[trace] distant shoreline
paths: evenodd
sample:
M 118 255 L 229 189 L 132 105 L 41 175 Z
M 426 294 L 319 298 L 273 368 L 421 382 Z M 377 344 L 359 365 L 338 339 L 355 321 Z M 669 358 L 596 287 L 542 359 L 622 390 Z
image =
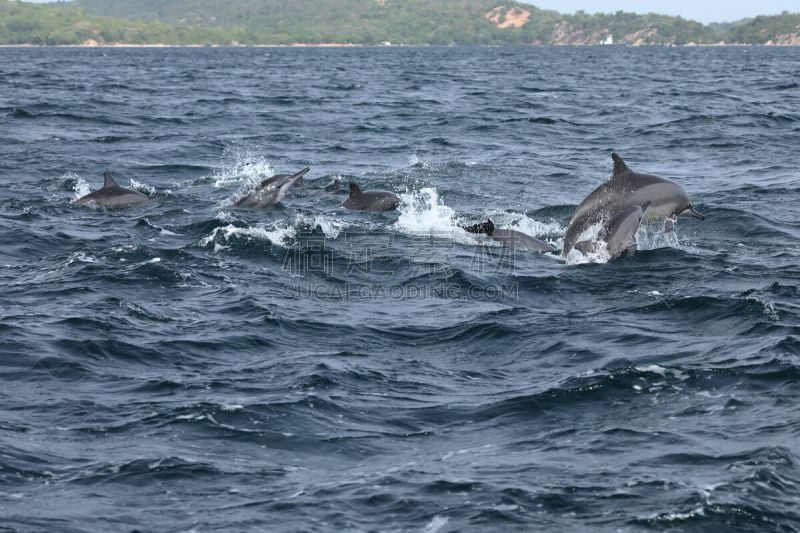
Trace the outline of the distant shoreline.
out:
M 791 48 L 800 46 L 795 44 L 769 44 L 717 43 L 712 44 L 698 43 L 680 44 L 605 45 L 597 44 L 502 44 L 498 45 L 472 44 L 443 45 L 439 44 L 364 44 L 342 43 L 304 43 L 282 44 L 256 44 L 248 45 L 234 44 L 214 45 L 186 44 L 181 45 L 167 44 L 137 44 L 115 43 L 101 44 L 58 45 L 20 44 L 0 44 L 0 48 L 76 48 L 85 49 L 108 48 L 232 48 L 240 49 L 251 48 L 406 48 L 470 46 L 486 48 L 505 47 L 556 48 L 694 48 L 727 47 L 760 47 Z

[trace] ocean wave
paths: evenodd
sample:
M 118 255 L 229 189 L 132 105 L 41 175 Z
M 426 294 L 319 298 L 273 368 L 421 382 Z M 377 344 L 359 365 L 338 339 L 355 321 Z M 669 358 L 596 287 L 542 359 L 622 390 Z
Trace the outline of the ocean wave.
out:
M 271 223 L 258 224 L 254 226 L 243 226 L 232 223 L 225 226 L 219 225 L 212 228 L 211 233 L 201 239 L 198 244 L 201 248 L 214 244 L 214 251 L 229 249 L 231 244 L 238 239 L 243 239 L 247 241 L 257 240 L 266 241 L 274 245 L 285 248 L 292 246 L 300 236 L 316 230 L 320 230 L 326 239 L 336 239 L 348 225 L 343 221 L 320 214 L 314 215 L 309 215 L 298 213 L 291 220 Z
M 0 421 L 0 530 L 164 530 L 382 530 L 414 531 L 642 529 L 791 529 L 800 522 L 796 502 L 800 478 L 796 441 L 800 343 L 796 141 L 798 129 L 796 64 L 788 48 L 573 48 L 457 47 L 8 49 L 0 77 L 10 90 L 0 112 L 12 126 L 0 139 L 4 164 L 0 172 L 0 371 L 4 409 Z M 688 188 L 706 221 L 681 219 L 672 233 L 659 224 L 641 228 L 635 256 L 591 267 L 573 267 L 553 255 L 517 252 L 459 228 L 486 220 L 559 245 L 578 202 L 610 172 L 610 151 L 617 149 Z M 232 200 L 268 176 L 311 166 L 310 180 L 273 209 L 233 209 Z M 99 187 L 106 168 L 152 197 L 140 209 L 81 209 L 67 202 Z M 398 212 L 358 212 L 336 208 L 347 192 L 325 192 L 332 178 L 403 193 Z

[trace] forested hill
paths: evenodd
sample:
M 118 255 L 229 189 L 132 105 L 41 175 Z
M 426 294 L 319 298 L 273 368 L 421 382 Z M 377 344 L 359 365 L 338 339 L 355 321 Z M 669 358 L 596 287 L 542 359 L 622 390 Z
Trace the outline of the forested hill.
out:
M 706 25 L 679 17 L 653 14 L 642 15 L 630 13 L 598 14 L 577 13 L 568 15 L 522 3 L 491 0 L 192 0 L 81 0 L 51 4 L 33 4 L 11 0 L 0 0 L 0 44 L 113 44 L 291 44 L 295 43 L 412 44 L 492 44 L 591 45 L 607 42 L 632 45 L 737 44 L 800 44 L 800 14 L 758 17 L 733 23 Z

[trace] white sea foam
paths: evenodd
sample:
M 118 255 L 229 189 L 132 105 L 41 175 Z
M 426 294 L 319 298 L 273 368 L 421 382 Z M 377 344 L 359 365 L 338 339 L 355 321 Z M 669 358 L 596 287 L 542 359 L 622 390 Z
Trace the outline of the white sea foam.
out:
M 595 263 L 607 263 L 610 259 L 610 255 L 607 249 L 607 244 L 598 238 L 603 226 L 603 223 L 596 223 L 584 230 L 578 237 L 575 242 L 588 241 L 594 244 L 585 254 L 573 247 L 567 255 L 566 262 L 569 265 L 573 265 Z
M 505 217 L 498 216 L 497 219 L 492 218 L 496 225 L 500 222 L 504 223 L 498 227 L 516 230 L 531 236 L 540 238 L 544 236 L 553 235 L 564 235 L 566 229 L 558 223 L 554 221 L 546 222 L 540 221 L 521 213 L 507 213 Z
M 530 217 L 523 213 L 516 213 L 502 212 L 500 213 L 489 213 L 486 217 L 491 219 L 497 228 L 514 230 L 530 236 L 542 239 L 551 244 L 560 250 L 562 245 L 565 228 L 555 221 L 544 222 Z
M 660 515 L 658 514 L 647 517 L 652 520 L 657 519 L 667 521 L 684 521 L 693 518 L 697 516 L 705 516 L 705 511 L 703 507 L 699 507 L 689 512 L 681 513 L 677 512 L 673 513 L 662 514 Z
M 436 533 L 449 522 L 449 518 L 437 515 L 433 517 L 430 523 L 429 523 L 422 529 L 422 533 Z
M 412 155 L 408 157 L 408 166 L 411 167 L 420 166 L 427 169 L 431 167 L 430 163 L 419 158 L 416 154 L 412 154 Z
M 768 316 L 771 320 L 775 321 L 779 321 L 779 316 L 777 310 L 772 302 L 767 301 L 757 296 L 747 296 L 747 300 L 756 302 L 762 306 L 764 314 Z
M 148 196 L 152 196 L 156 193 L 156 189 L 154 186 L 141 182 L 139 182 L 133 179 L 130 179 L 130 187 L 131 189 L 142 193 Z
M 572 265 L 592 263 L 607 263 L 610 259 L 606 244 L 599 239 L 599 235 L 602 229 L 602 224 L 598 223 L 588 228 L 577 238 L 576 242 L 589 241 L 594 243 L 588 253 L 583 253 L 573 248 L 567 256 L 566 260 L 567 264 Z M 652 224 L 639 226 L 635 238 L 638 250 L 651 250 L 669 247 L 678 248 L 680 244 L 674 230 L 665 233 L 666 222 L 658 222 Z
M 261 153 L 261 149 L 253 145 L 242 145 L 227 149 L 224 153 L 221 167 L 212 177 L 214 187 L 219 188 L 232 184 L 244 182 L 244 188 L 252 189 L 262 180 L 275 174 L 275 170 Z
M 689 377 L 686 373 L 680 370 L 667 368 L 656 364 L 651 364 L 649 365 L 641 365 L 636 367 L 636 371 L 643 372 L 656 373 L 666 378 L 669 374 L 682 381 L 686 381 Z
M 66 267 L 75 263 L 99 263 L 98 259 L 91 255 L 83 252 L 74 252 L 66 262 Z
M 80 176 L 73 172 L 67 172 L 59 178 L 59 182 L 74 181 L 73 189 L 74 191 L 74 197 L 73 201 L 78 199 L 90 193 L 91 189 L 88 183 Z
M 215 218 L 223 222 L 231 223 L 235 221 L 236 217 L 232 214 L 229 212 L 222 210 L 216 214 Z
M 324 215 L 317 214 L 312 217 L 304 215 L 299 215 L 298 217 L 301 222 L 304 222 L 311 226 L 320 228 L 326 237 L 333 239 L 337 239 L 346 225 L 343 221 L 336 219 L 329 218 Z
M 640 225 L 635 236 L 638 250 L 650 250 L 670 247 L 675 248 L 681 247 L 674 229 L 665 233 L 666 222 L 658 222 L 647 225 Z
M 475 238 L 460 227 L 454 210 L 444 204 L 435 188 L 426 187 L 416 191 L 400 194 L 401 203 L 398 208 L 400 215 L 392 228 L 404 234 L 416 236 L 431 236 L 452 239 L 460 242 L 471 243 L 476 242 Z
M 289 226 L 269 228 L 263 225 L 259 225 L 254 227 L 238 227 L 231 224 L 227 226 L 215 228 L 209 235 L 205 237 L 199 242 L 200 246 L 206 246 L 211 243 L 215 243 L 215 252 L 217 244 L 230 241 L 232 237 L 237 236 L 252 239 L 266 240 L 277 245 L 287 247 L 287 241 L 293 238 L 296 234 L 296 227 L 289 225 Z
M 269 241 L 273 244 L 285 247 L 289 247 L 300 230 L 307 228 L 319 228 L 327 238 L 336 239 L 345 227 L 345 223 L 337 219 L 330 218 L 322 214 L 312 215 L 298 214 L 289 222 L 267 223 L 249 227 L 238 227 L 233 224 L 216 228 L 207 236 L 200 240 L 199 245 L 204 247 L 214 242 L 215 252 L 228 249 L 225 245 L 235 236 Z

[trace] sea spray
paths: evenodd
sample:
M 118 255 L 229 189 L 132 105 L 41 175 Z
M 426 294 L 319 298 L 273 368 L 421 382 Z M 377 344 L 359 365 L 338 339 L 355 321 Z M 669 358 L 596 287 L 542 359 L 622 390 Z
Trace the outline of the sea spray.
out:
M 266 240 L 275 245 L 289 248 L 300 232 L 318 229 L 324 234 L 325 238 L 332 239 L 337 239 L 346 226 L 344 222 L 319 214 L 315 215 L 297 214 L 290 222 L 260 223 L 254 226 L 242 227 L 230 223 L 226 226 L 214 228 L 210 234 L 200 240 L 198 246 L 205 247 L 214 242 L 215 251 L 225 248 L 217 248 L 218 245 L 227 244 L 235 237 L 243 237 L 249 239 Z M 227 213 L 221 212 L 228 223 L 233 221 L 228 219 Z
M 460 227 L 454 210 L 444 204 L 435 188 L 426 187 L 416 191 L 400 194 L 401 203 L 398 209 L 401 215 L 391 227 L 401 233 L 414 236 L 429 236 L 445 238 L 467 243 L 472 243 L 476 242 L 474 237 L 466 232 Z
M 270 177 L 276 173 L 272 166 L 263 155 L 260 148 L 251 144 L 231 146 L 224 151 L 220 168 L 212 177 L 214 187 L 219 188 L 232 184 L 244 182 L 243 191 L 251 190 L 263 179 Z
M 156 188 L 153 186 L 146 183 L 140 182 L 130 178 L 130 188 L 135 191 L 140 192 L 148 196 L 153 196 L 156 192 Z
M 84 178 L 73 172 L 67 172 L 58 179 L 60 183 L 70 184 L 74 192 L 74 196 L 73 201 L 77 200 L 85 196 L 91 192 L 91 188 Z
M 665 231 L 666 227 L 666 221 L 645 225 L 640 225 L 636 234 L 636 241 L 638 250 L 651 250 L 670 247 L 673 248 L 680 248 L 680 243 L 674 228 L 674 220 L 673 227 L 670 231 Z
M 598 223 L 586 229 L 578 238 L 576 242 L 589 241 L 594 244 L 587 253 L 583 253 L 573 247 L 566 258 L 567 265 L 573 265 L 591 263 L 607 263 L 610 259 L 606 243 L 599 239 L 599 235 L 602 230 L 602 224 Z M 676 248 L 681 247 L 674 229 L 670 231 L 665 231 L 665 222 L 646 225 L 640 225 L 635 236 L 637 250 L 651 250 L 669 247 Z
M 566 264 L 573 265 L 597 263 L 607 263 L 611 258 L 607 248 L 607 244 L 598 237 L 603 229 L 603 223 L 599 222 L 588 227 L 576 238 L 576 243 L 584 241 L 588 241 L 593 244 L 586 249 L 585 253 L 574 247 L 570 250 L 566 257 Z

